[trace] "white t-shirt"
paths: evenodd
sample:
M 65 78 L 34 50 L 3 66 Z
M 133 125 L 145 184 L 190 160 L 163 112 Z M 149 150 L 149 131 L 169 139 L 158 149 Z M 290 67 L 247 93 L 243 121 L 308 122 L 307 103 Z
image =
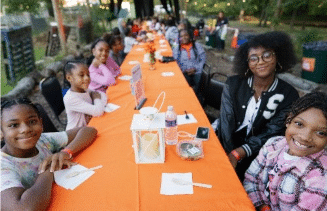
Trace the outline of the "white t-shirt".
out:
M 132 37 L 127 37 L 127 35 L 124 39 L 124 43 L 125 47 L 124 49 L 124 53 L 126 53 L 126 54 L 130 52 L 134 44 L 138 44 L 137 43 L 136 39 Z
M 29 158 L 20 158 L 14 157 L 3 152 L 1 152 L 1 191 L 11 188 L 16 187 L 22 187 L 26 189 L 30 188 L 35 182 L 37 178 L 38 174 L 38 168 L 41 163 L 46 158 L 59 150 L 67 145 L 68 141 L 68 134 L 64 131 L 62 132 L 46 133 L 42 133 L 36 145 L 39 152 L 36 156 Z
M 86 126 L 90 120 L 92 116 L 101 116 L 104 112 L 105 107 L 107 103 L 107 98 L 105 93 L 99 92 L 101 96 L 101 99 L 95 99 L 93 103 L 90 95 L 91 91 L 89 90 L 84 93 L 74 92 L 69 89 L 64 97 L 64 102 L 67 115 L 67 125 L 66 130 L 72 129 L 77 127 Z
M 258 102 L 256 102 L 254 95 L 250 100 L 248 105 L 247 108 L 244 120 L 242 124 L 237 130 L 238 131 L 239 131 L 245 127 L 247 126 L 247 133 L 248 135 L 252 128 L 252 126 L 256 117 L 261 103 L 261 99 L 258 100 Z

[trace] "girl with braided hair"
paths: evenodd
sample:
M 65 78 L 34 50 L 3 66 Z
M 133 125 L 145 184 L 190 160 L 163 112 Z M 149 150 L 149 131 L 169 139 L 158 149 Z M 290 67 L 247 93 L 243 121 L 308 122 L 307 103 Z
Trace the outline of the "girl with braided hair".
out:
M 306 95 L 295 102 L 292 106 L 291 111 L 286 120 L 286 128 L 285 136 L 279 136 L 269 139 L 260 151 L 258 157 L 254 160 L 245 174 L 244 187 L 257 210 L 278 210 L 282 211 L 295 210 L 327 210 L 327 152 L 326 148 L 327 144 L 327 95 L 320 92 L 315 92 Z

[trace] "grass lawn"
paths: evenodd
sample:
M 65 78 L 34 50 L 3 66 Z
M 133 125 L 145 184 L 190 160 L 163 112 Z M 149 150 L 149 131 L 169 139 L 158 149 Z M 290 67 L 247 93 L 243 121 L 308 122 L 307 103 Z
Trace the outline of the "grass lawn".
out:
M 1 67 L 1 96 L 3 96 L 3 95 L 8 93 L 8 92 L 14 88 L 14 85 L 11 85 L 7 84 L 7 81 L 4 68 L 2 64 Z
M 45 55 L 45 48 L 47 47 L 41 46 L 35 46 L 34 49 L 34 55 L 35 61 L 37 61 L 43 59 L 43 58 Z

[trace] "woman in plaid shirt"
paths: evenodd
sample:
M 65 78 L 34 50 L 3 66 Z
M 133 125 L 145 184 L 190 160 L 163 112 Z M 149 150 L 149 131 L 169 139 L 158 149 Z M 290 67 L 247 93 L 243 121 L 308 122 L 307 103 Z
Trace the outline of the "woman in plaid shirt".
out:
M 303 210 L 318 211 L 327 210 L 327 152 L 326 148 L 327 144 L 327 97 L 324 93 L 315 92 L 304 96 L 295 102 L 289 115 L 286 121 L 287 128 L 285 133 L 285 137 L 275 137 L 268 140 L 259 153 L 258 157 L 254 160 L 245 174 L 244 187 L 257 210 L 283 210 L 292 211 Z

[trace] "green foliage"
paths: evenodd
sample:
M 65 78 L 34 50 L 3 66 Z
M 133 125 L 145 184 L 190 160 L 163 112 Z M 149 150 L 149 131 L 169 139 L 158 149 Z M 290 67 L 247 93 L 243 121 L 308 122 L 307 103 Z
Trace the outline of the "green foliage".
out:
M 323 35 L 318 29 L 310 29 L 308 30 L 302 31 L 301 29 L 301 32 L 294 33 L 295 37 L 295 41 L 294 44 L 295 50 L 299 58 L 301 58 L 303 54 L 303 44 L 310 42 L 322 40 L 324 36 Z
M 2 0 L 2 4 L 6 6 L 6 12 L 11 13 L 18 14 L 24 12 L 29 12 L 35 14 L 37 14 L 38 10 L 39 9 L 41 0 Z
M 104 33 L 109 31 L 108 28 L 109 22 L 115 18 L 113 13 L 110 11 L 109 6 L 103 5 L 95 5 L 91 8 L 92 20 L 95 36 L 98 37 L 102 36 Z
M 190 0 L 187 4 L 187 9 L 188 13 L 199 14 L 203 16 L 217 15 L 219 12 L 220 11 L 226 11 L 226 2 L 224 1 L 208 0 Z M 184 8 L 184 1 L 181 5 L 181 8 L 185 9 Z

